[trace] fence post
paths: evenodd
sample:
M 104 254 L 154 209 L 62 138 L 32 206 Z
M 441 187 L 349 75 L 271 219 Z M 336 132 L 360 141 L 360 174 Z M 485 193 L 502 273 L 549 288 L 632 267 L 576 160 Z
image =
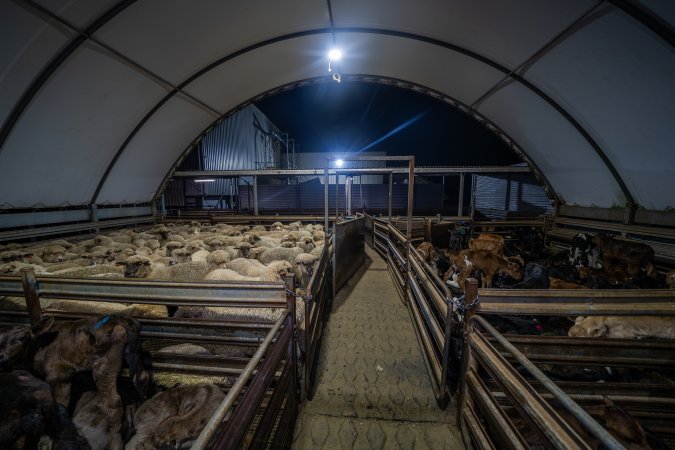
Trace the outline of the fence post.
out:
M 463 424 L 463 415 L 466 402 L 467 389 L 466 382 L 466 374 L 470 366 L 470 346 L 469 339 L 473 327 L 469 322 L 471 317 L 475 314 L 475 309 L 464 310 L 463 327 L 464 325 L 461 359 L 458 405 L 457 414 L 458 427 L 462 430 Z M 476 279 L 470 278 L 465 281 L 464 304 L 466 307 L 475 301 L 478 295 L 478 285 Z M 468 446 L 468 443 L 464 444 Z
M 299 395 L 298 387 L 297 358 L 298 327 L 296 321 L 296 300 L 294 284 L 294 274 L 287 274 L 285 277 L 286 296 L 287 306 L 290 313 L 290 324 L 293 328 L 292 337 L 289 344 L 288 355 L 289 363 L 293 365 L 293 374 L 292 389 L 294 395 Z
M 39 293 L 36 279 L 34 269 L 30 268 L 22 268 L 20 272 L 27 308 L 27 310 L 31 324 L 38 323 L 42 316 L 42 312 L 39 300 Z

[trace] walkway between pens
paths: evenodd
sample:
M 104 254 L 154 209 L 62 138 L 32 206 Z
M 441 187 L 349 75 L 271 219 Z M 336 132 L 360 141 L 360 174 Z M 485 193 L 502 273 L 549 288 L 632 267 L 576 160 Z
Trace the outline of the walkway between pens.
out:
M 464 449 L 451 407 L 442 412 L 436 404 L 423 359 L 407 309 L 400 299 L 387 270 L 386 263 L 375 251 L 366 246 L 367 256 L 366 263 L 337 295 L 324 337 L 317 374 L 318 386 L 313 401 L 304 403 L 296 423 L 293 449 L 460 449 Z

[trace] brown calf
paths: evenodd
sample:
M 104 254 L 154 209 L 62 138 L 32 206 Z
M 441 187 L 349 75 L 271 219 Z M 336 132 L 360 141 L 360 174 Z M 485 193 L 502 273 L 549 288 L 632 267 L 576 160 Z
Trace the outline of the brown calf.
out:
M 204 384 L 179 387 L 159 393 L 141 405 L 134 415 L 133 424 L 136 433 L 125 446 L 125 450 L 149 450 L 166 445 L 180 445 L 197 436 L 225 397 L 224 393 L 218 386 L 211 384 Z
M 102 408 L 108 412 L 108 419 L 111 441 L 108 449 L 119 450 L 123 445 L 120 433 L 122 414 L 122 404 L 116 385 L 117 377 L 121 369 L 123 358 L 127 361 L 134 384 L 139 392 L 144 395 L 150 375 L 144 370 L 141 357 L 139 337 L 140 325 L 136 320 L 123 316 L 111 315 L 102 317 L 55 323 L 49 318 L 33 327 L 24 324 L 23 332 L 17 327 L 10 328 L 0 335 L 0 354 L 4 354 L 7 361 L 17 360 L 21 355 L 30 358 L 31 349 L 35 351 L 32 358 L 34 371 L 46 380 L 52 388 L 55 400 L 66 408 L 69 404 L 71 379 L 76 373 L 91 370 L 101 401 Z M 36 348 L 35 336 L 47 335 L 47 331 L 53 340 L 40 348 Z
M 581 316 L 576 319 L 575 323 L 568 332 L 568 335 L 574 337 L 603 337 L 623 339 L 646 338 L 675 339 L 675 317 L 641 316 L 636 316 L 632 317 L 628 316 Z
M 482 233 L 476 238 L 469 240 L 469 250 L 482 250 L 489 251 L 495 253 L 500 256 L 503 256 L 504 238 L 501 236 L 493 234 Z
M 628 274 L 632 276 L 639 275 L 644 266 L 647 275 L 651 277 L 656 277 L 657 273 L 654 267 L 654 250 L 648 245 L 642 243 L 619 240 L 610 237 L 599 235 L 592 237 L 592 242 L 599 248 L 602 254 L 603 263 L 603 267 L 607 269 L 611 268 L 614 261 L 626 263 Z
M 482 283 L 482 287 L 489 287 L 495 274 L 505 274 L 517 280 L 522 279 L 522 273 L 518 264 L 511 261 L 490 251 L 480 250 L 465 250 L 453 259 L 459 268 L 460 273 L 456 282 L 460 290 L 473 269 L 483 272 Z

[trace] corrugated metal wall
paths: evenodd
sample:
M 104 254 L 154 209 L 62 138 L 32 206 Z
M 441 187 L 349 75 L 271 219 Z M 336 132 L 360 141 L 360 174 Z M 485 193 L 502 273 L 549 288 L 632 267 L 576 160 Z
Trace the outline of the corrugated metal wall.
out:
M 278 168 L 280 163 L 281 143 L 278 138 L 279 130 L 255 105 L 250 105 L 221 123 L 204 137 L 200 144 L 201 166 L 197 169 L 210 170 L 255 169 Z M 231 195 L 237 195 L 236 179 L 218 179 L 212 183 L 205 183 L 205 194 L 210 196 Z
M 303 213 L 318 213 L 324 210 L 324 187 L 317 179 L 307 183 L 287 185 L 258 185 L 258 196 L 259 212 L 268 214 L 294 212 Z M 364 209 L 369 212 L 386 212 L 388 208 L 388 184 L 366 184 L 352 186 L 352 207 L 354 212 Z M 414 207 L 415 213 L 436 213 L 441 211 L 443 198 L 443 185 L 416 185 L 414 193 Z M 394 211 L 403 212 L 407 207 L 407 184 L 395 184 L 392 191 L 393 197 L 392 204 Z M 241 186 L 241 208 L 253 211 L 253 198 L 252 187 L 246 186 Z M 344 211 L 346 205 L 345 186 L 339 184 L 339 200 L 340 212 Z M 330 184 L 329 189 L 329 207 L 333 212 L 335 208 L 335 184 Z
M 501 176 L 490 176 L 476 175 L 475 207 L 477 214 L 493 219 L 505 219 L 509 217 L 530 217 L 550 213 L 552 209 L 551 204 L 543 188 L 533 176 L 528 174 L 512 174 Z
M 297 167 L 313 169 L 325 167 L 327 157 L 334 155 L 330 153 L 312 152 L 306 153 L 296 153 L 296 159 Z M 386 167 L 386 161 L 347 161 L 344 161 L 343 168 L 369 168 Z M 354 177 L 354 184 L 381 184 L 383 181 L 383 175 L 363 175 Z M 367 156 L 386 156 L 386 152 L 365 152 L 360 155 Z M 299 182 L 301 183 L 318 178 L 314 176 L 308 177 L 299 177 Z M 329 176 L 329 184 L 335 184 L 335 176 Z M 339 176 L 340 184 L 344 185 L 345 181 L 345 176 Z M 346 157 L 353 154 L 347 153 L 343 153 L 335 156 L 342 156 Z M 323 177 L 319 177 L 322 183 L 323 183 Z
M 279 168 L 282 143 L 278 140 L 279 130 L 255 105 L 250 105 L 219 124 L 205 136 L 177 170 L 221 170 Z M 209 206 L 213 207 L 220 197 L 227 199 L 230 195 L 238 195 L 237 179 L 221 179 L 206 183 L 195 183 L 188 180 L 185 185 L 179 180 L 170 182 L 165 192 L 165 201 L 167 206 L 196 207 Z M 195 205 L 189 198 L 203 195 L 211 197 L 211 201 L 206 200 L 206 204 Z

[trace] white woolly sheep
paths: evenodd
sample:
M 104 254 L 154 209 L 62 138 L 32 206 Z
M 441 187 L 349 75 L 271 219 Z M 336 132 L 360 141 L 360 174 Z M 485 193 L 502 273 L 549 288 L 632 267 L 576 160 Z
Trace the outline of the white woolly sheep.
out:
M 61 270 L 52 273 L 52 275 L 58 275 L 59 277 L 72 278 L 81 278 L 92 277 L 96 275 L 107 274 L 113 274 L 120 277 L 123 277 L 122 269 L 113 265 L 103 264 L 98 265 L 84 267 Z
M 212 252 L 206 257 L 206 261 L 211 267 L 218 268 L 225 268 L 227 263 L 230 261 L 230 255 L 226 251 L 222 250 L 217 250 Z
M 152 271 L 152 276 L 157 279 L 181 281 L 188 281 L 203 280 L 207 273 L 211 270 L 206 262 L 194 262 L 190 261 L 183 263 L 179 263 L 169 266 L 162 266 Z
M 184 248 L 179 248 L 172 251 L 171 256 L 175 259 L 177 263 L 184 263 L 190 261 L 191 261 L 191 253 Z
M 194 240 L 186 243 L 185 248 L 186 251 L 190 254 L 196 253 L 198 251 L 206 249 L 204 243 L 200 240 Z
M 313 274 L 315 264 L 317 257 L 308 253 L 301 253 L 295 257 L 293 264 L 293 268 L 295 276 L 295 280 L 301 288 L 306 288 Z
M 262 281 L 260 277 L 253 277 L 242 275 L 237 272 L 233 270 L 224 268 L 219 268 L 221 269 L 216 269 L 210 272 L 205 276 L 204 280 L 211 281 Z
M 44 267 L 39 265 L 24 263 L 20 261 L 13 261 L 11 262 L 0 265 L 0 274 L 19 274 L 22 268 L 31 268 L 38 274 L 45 274 L 49 271 Z
M 288 248 L 280 247 L 269 249 L 261 254 L 258 259 L 262 264 L 268 264 L 274 261 L 284 260 L 292 263 L 296 256 L 303 252 L 301 248 L 296 247 Z
M 315 247 L 315 245 L 314 240 L 310 237 L 304 237 L 299 240 L 296 245 L 300 248 L 306 253 L 308 253 L 312 251 Z
M 242 275 L 250 277 L 258 277 L 261 271 L 267 267 L 260 262 L 256 260 L 244 258 L 237 258 L 227 263 L 227 268 L 235 271 Z
M 207 250 L 199 250 L 191 255 L 191 260 L 194 262 L 207 262 L 207 259 L 210 254 L 211 253 Z

